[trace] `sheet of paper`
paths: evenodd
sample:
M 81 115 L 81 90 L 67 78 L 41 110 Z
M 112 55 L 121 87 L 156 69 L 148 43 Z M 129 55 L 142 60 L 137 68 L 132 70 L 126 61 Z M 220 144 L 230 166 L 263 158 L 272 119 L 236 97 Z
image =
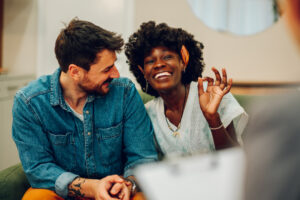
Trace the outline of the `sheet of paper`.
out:
M 237 148 L 227 150 L 219 151 L 215 153 L 185 157 L 139 166 L 135 171 L 135 175 L 140 183 L 141 187 L 147 198 L 147 200 L 196 200 L 200 199 L 209 200 L 238 200 L 242 199 L 243 192 L 245 159 L 242 149 Z

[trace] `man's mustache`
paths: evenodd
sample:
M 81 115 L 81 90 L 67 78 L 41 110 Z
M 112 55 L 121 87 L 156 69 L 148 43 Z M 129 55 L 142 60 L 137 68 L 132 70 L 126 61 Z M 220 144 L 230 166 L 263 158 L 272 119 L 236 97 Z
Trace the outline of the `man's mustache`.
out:
M 110 78 L 105 81 L 103 82 L 106 83 L 112 83 L 110 82 L 114 79 Z

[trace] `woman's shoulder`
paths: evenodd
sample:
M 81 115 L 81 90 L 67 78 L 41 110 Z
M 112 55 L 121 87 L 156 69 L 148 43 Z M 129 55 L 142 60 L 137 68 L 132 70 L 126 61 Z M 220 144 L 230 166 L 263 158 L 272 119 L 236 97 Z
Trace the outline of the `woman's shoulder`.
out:
M 151 112 L 157 112 L 157 110 L 159 110 L 162 103 L 162 101 L 161 97 L 156 97 L 145 104 L 145 107 L 148 113 Z

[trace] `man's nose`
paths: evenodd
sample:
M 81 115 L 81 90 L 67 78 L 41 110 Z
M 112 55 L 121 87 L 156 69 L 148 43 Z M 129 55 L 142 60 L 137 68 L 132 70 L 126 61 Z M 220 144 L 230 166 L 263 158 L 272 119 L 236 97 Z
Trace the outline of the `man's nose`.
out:
M 120 76 L 119 72 L 115 65 L 114 65 L 111 72 L 110 77 L 111 78 L 119 78 Z

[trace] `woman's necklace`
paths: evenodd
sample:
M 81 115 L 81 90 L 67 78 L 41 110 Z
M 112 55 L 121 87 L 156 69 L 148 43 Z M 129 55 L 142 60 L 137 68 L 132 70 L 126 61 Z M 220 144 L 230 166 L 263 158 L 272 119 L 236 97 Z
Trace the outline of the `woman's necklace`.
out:
M 185 103 L 186 103 L 186 98 L 187 94 L 186 89 L 186 85 L 185 88 L 185 95 L 184 99 L 182 112 L 180 120 L 180 122 L 175 130 L 173 129 L 172 128 L 168 121 L 167 116 L 166 118 L 166 114 L 165 113 L 165 118 L 168 128 L 172 131 L 172 135 L 175 137 L 179 135 L 180 135 L 179 130 L 181 127 L 181 120 L 183 115 Z

